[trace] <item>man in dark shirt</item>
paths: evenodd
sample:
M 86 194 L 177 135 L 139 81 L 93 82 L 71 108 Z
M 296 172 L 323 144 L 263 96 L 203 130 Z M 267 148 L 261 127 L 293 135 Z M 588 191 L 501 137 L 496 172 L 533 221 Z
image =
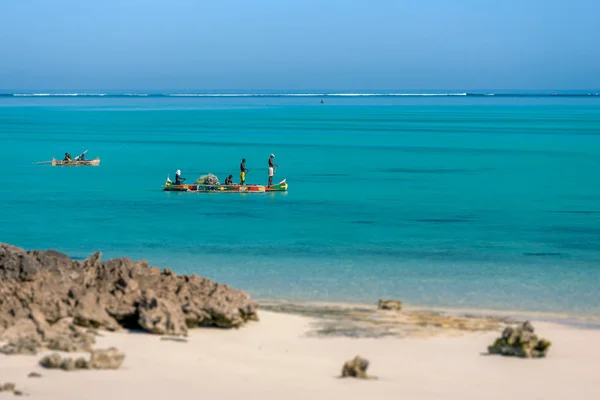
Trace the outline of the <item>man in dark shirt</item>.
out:
M 248 170 L 245 166 L 246 159 L 242 159 L 242 161 L 240 165 L 240 185 L 244 185 L 245 181 L 245 175 Z
M 234 184 L 232 182 L 232 175 L 229 175 L 225 180 L 225 185 L 230 185 Z
M 181 171 L 179 170 L 177 170 L 175 180 L 176 178 L 175 184 L 178 185 L 182 185 L 185 180 L 185 178 L 181 178 Z
M 278 164 L 274 164 L 273 162 L 274 156 L 275 158 L 274 154 L 271 154 L 268 163 L 269 161 L 268 174 L 268 184 L 269 188 L 272 184 L 272 181 L 274 173 L 274 167 L 278 167 Z

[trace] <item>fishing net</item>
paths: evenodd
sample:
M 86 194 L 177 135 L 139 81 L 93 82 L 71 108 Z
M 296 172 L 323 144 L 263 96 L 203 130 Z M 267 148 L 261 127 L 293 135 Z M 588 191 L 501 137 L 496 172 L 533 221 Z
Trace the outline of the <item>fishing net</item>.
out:
M 216 185 L 220 184 L 217 177 L 213 174 L 209 173 L 209 174 L 204 175 L 195 180 L 195 184 L 201 184 Z

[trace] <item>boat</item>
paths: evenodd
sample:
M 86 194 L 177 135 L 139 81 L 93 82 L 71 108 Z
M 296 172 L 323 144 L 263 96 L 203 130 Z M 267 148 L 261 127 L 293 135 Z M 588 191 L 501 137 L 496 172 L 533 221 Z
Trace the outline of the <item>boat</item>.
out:
M 168 177 L 162 191 L 187 192 L 210 193 L 254 193 L 277 192 L 286 192 L 288 188 L 288 185 L 285 179 L 278 183 L 270 186 L 266 185 L 249 184 L 241 185 L 237 184 L 229 185 L 225 185 L 217 183 L 213 184 L 202 183 L 186 184 L 174 184 Z
M 100 162 L 100 160 L 97 156 L 97 158 L 89 160 L 75 160 L 69 161 L 52 159 L 51 164 L 53 166 L 99 166 Z

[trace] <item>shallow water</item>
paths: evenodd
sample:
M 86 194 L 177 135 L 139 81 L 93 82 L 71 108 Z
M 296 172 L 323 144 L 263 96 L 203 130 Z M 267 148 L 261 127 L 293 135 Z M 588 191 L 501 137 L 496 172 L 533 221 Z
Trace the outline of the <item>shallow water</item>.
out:
M 327 98 L 323 105 L 314 97 L 108 98 L 0 98 L 0 166 L 6 182 L 0 189 L 0 240 L 27 248 L 54 248 L 81 259 L 99 249 L 108 257 L 131 256 L 184 273 L 195 272 L 249 291 L 254 297 L 302 300 L 374 302 L 381 297 L 395 297 L 411 303 L 442 306 L 600 314 L 600 98 L 513 98 L 467 97 L 429 98 L 353 97 Z M 180 168 L 189 182 L 210 171 L 223 180 L 230 172 L 237 180 L 240 158 L 247 158 L 248 182 L 266 183 L 268 153 L 276 154 L 276 180 L 288 178 L 288 194 L 217 194 L 167 193 L 160 191 L 166 177 Z M 100 168 L 60 168 L 31 164 L 88 149 L 87 158 L 101 157 Z

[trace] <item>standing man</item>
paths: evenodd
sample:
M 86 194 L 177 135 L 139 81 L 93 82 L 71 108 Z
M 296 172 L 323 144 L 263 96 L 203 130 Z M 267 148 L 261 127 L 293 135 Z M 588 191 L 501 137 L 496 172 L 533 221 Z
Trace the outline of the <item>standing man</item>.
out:
M 240 185 L 244 185 L 245 181 L 245 175 L 248 170 L 245 166 L 246 159 L 242 159 L 242 161 L 240 165 Z
M 176 178 L 175 184 L 178 185 L 182 185 L 186 179 L 181 177 L 181 171 L 177 169 L 175 178 Z
M 268 186 L 269 188 L 272 184 L 272 181 L 274 173 L 274 167 L 278 167 L 278 164 L 274 164 L 273 162 L 274 156 L 275 158 L 274 154 L 270 154 L 268 172 Z

